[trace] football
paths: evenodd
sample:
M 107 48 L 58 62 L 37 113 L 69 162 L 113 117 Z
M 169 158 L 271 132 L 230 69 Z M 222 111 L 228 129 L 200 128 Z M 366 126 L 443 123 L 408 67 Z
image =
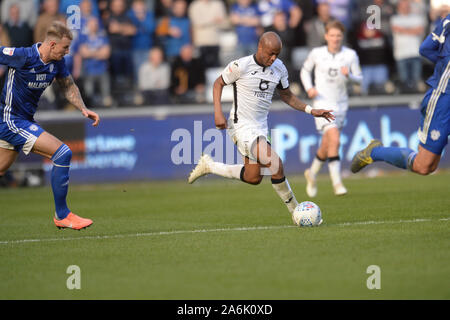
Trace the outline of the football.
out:
M 323 223 L 321 210 L 318 205 L 313 202 L 309 201 L 305 201 L 298 204 L 293 213 L 293 220 L 296 225 L 301 226 L 317 226 Z

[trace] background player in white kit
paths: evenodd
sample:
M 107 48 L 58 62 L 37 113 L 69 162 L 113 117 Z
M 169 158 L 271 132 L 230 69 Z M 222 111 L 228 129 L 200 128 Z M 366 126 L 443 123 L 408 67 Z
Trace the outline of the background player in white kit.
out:
M 239 151 L 244 157 L 244 164 L 230 165 L 213 161 L 209 155 L 203 155 L 189 177 L 187 182 L 192 183 L 201 176 L 211 173 L 228 178 L 240 179 L 244 182 L 255 185 L 259 184 L 263 178 L 263 168 L 268 168 L 271 175 L 272 186 L 286 205 L 291 215 L 298 203 L 284 174 L 281 160 L 267 141 L 268 132 L 267 117 L 275 88 L 277 88 L 282 100 L 294 109 L 309 113 L 316 117 L 322 117 L 327 121 L 335 120 L 330 110 L 314 109 L 299 100 L 289 89 L 288 74 L 286 67 L 277 57 L 281 52 L 282 44 L 278 35 L 273 32 L 267 32 L 261 36 L 256 54 L 244 57 L 230 63 L 214 83 L 213 94 L 216 129 L 228 129 L 228 133 L 237 146 Z M 233 107 L 227 122 L 222 110 L 221 99 L 223 87 L 232 83 L 234 92 Z
M 300 74 L 301 80 L 309 98 L 314 99 L 313 108 L 317 109 L 325 107 L 333 109 L 334 121 L 328 122 L 321 118 L 315 118 L 316 127 L 322 136 L 321 143 L 310 168 L 304 172 L 307 183 L 306 191 L 309 197 L 317 196 L 316 176 L 327 159 L 330 177 L 336 195 L 345 195 L 347 191 L 341 180 L 339 151 L 340 141 L 340 132 L 345 123 L 348 106 L 348 97 L 346 85 L 348 81 L 362 83 L 362 75 L 358 57 L 355 51 L 342 45 L 345 29 L 344 25 L 338 21 L 332 21 L 326 24 L 325 39 L 328 45 L 315 48 L 311 51 L 302 68 Z M 312 81 L 312 73 L 314 69 L 314 85 Z

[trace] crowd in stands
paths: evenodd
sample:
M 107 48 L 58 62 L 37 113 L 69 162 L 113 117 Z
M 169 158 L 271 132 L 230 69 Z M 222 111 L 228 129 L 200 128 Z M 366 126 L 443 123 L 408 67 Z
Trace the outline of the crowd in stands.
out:
M 298 86 L 297 94 L 302 95 L 299 71 L 309 51 L 314 47 L 324 45 L 324 24 L 333 19 L 339 19 L 346 27 L 345 44 L 358 52 L 364 78 L 362 85 L 351 89 L 353 95 L 420 93 L 426 90 L 425 80 L 434 67 L 419 55 L 419 47 L 422 41 L 438 22 L 450 12 L 447 0 L 174 0 L 1 0 L 0 46 L 16 47 L 29 46 L 44 39 L 46 30 L 53 20 L 70 21 L 74 36 L 69 54 L 65 57 L 66 63 L 90 107 L 112 107 L 136 105 L 152 105 L 205 102 L 211 93 L 208 87 L 208 72 L 218 74 L 230 60 L 255 53 L 259 36 L 265 31 L 276 31 L 284 42 L 280 57 L 289 69 L 291 83 Z M 56 109 L 65 107 L 54 83 L 44 94 L 41 104 L 41 108 Z M 6 66 L 0 66 L 0 78 L 4 80 Z

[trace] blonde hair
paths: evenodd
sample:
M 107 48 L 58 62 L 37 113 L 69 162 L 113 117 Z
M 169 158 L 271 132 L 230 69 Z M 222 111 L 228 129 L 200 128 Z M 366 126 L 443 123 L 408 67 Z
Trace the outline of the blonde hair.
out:
M 47 30 L 46 35 L 46 39 L 56 39 L 60 40 L 65 37 L 71 40 L 73 40 L 73 36 L 71 31 L 63 22 L 59 21 L 53 21 L 51 25 Z
M 343 23 L 337 20 L 333 20 L 329 22 L 325 25 L 326 34 L 327 33 L 332 29 L 336 29 L 340 30 L 344 35 L 345 31 L 345 27 Z

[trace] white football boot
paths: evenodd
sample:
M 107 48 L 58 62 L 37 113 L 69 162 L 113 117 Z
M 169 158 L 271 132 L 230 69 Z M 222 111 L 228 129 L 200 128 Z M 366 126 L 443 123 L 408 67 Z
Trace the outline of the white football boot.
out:
M 347 194 L 347 190 L 343 184 L 341 183 L 339 183 L 333 186 L 333 187 L 335 195 L 337 195 L 338 196 Z
M 213 163 L 213 159 L 208 155 L 207 154 L 203 154 L 200 158 L 197 165 L 192 171 L 188 179 L 188 183 L 191 184 L 197 180 L 199 178 L 210 173 L 211 173 L 211 171 L 210 164 Z

